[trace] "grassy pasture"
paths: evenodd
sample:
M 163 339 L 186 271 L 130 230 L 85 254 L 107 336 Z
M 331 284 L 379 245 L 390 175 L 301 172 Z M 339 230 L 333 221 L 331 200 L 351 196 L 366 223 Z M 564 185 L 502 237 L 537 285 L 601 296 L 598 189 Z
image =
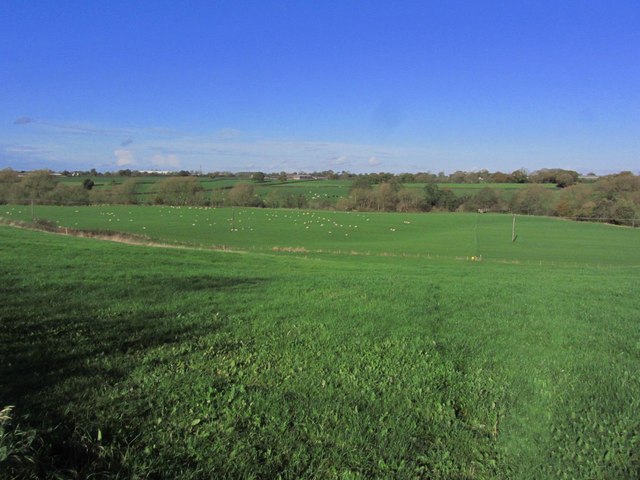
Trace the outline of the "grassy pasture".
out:
M 348 196 L 350 188 L 351 181 L 331 180 L 305 180 L 301 181 L 291 181 L 284 183 L 277 183 L 273 185 L 265 184 L 255 184 L 256 192 L 264 198 L 269 192 L 273 190 L 285 192 L 288 194 L 292 194 L 304 196 L 308 201 L 317 200 L 324 200 L 334 204 L 339 198 Z
M 40 207 L 37 215 L 79 228 L 110 228 L 148 235 L 155 239 L 202 246 L 225 243 L 247 253 L 140 247 L 0 227 L 0 292 L 0 406 L 12 404 L 24 430 L 35 430 L 37 439 L 0 466 L 26 477 L 69 476 L 179 478 L 505 478 L 637 478 L 640 473 L 640 343 L 638 281 L 640 270 L 640 236 L 635 230 L 538 218 L 518 218 L 518 240 L 511 244 L 511 218 L 497 215 L 417 215 L 320 212 L 241 209 L 169 209 L 162 207 Z M 31 215 L 25 207 L 3 207 L 2 217 L 16 219 Z M 303 247 L 323 253 L 273 252 L 273 246 Z M 477 247 L 483 255 L 483 262 L 462 261 Z M 366 255 L 342 254 L 350 251 L 370 252 Z
M 405 255 L 427 258 L 465 259 L 469 257 L 482 255 L 484 261 L 534 263 L 545 265 L 563 264 L 580 265 L 619 265 L 640 264 L 640 231 L 601 224 L 571 222 L 553 218 L 516 216 L 516 243 L 511 242 L 512 217 L 507 215 L 466 213 L 451 214 L 443 213 L 371 213 L 275 209 L 173 207 L 163 206 L 99 206 L 79 207 L 37 206 L 35 212 L 37 217 L 57 222 L 60 227 L 103 230 L 108 229 L 149 236 L 154 241 L 187 244 L 206 247 L 220 246 L 253 251 L 270 251 L 277 247 L 285 249 L 305 249 L 309 251 L 338 252 L 366 255 Z M 2 206 L 0 217 L 18 220 L 30 220 L 31 208 L 23 206 Z

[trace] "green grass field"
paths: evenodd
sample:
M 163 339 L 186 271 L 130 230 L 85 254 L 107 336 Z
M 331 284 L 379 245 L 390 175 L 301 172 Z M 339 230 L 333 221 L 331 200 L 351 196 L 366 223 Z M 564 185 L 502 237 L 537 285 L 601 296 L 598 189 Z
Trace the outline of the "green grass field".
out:
M 573 222 L 559 219 L 528 216 L 516 216 L 516 243 L 512 242 L 512 216 L 498 214 L 456 213 L 370 213 L 284 209 L 218 208 L 152 206 L 96 206 L 80 207 L 36 206 L 34 212 L 36 217 L 55 221 L 61 227 L 100 230 L 114 230 L 146 236 L 155 241 L 206 247 L 222 246 L 250 251 L 267 252 L 275 248 L 308 250 L 312 253 L 348 253 L 364 255 L 407 255 L 426 258 L 462 259 L 482 255 L 484 261 L 534 263 L 546 265 L 564 264 L 575 265 L 640 265 L 639 232 L 632 229 L 601 224 Z M 0 217 L 16 220 L 31 220 L 32 213 L 29 206 L 4 206 L 0 210 Z
M 638 280 L 640 272 L 640 234 L 637 230 L 532 217 L 517 217 L 517 242 L 511 243 L 511 216 L 457 214 L 365 214 L 316 211 L 145 207 L 36 207 L 36 214 L 70 228 L 119 230 L 190 248 L 160 248 L 126 245 L 0 226 L 2 290 L 0 345 L 0 406 L 16 405 L 2 440 L 10 455 L 0 461 L 0 472 L 18 477 L 169 478 L 417 478 L 440 479 L 638 478 L 640 472 L 640 343 Z M 3 206 L 0 216 L 10 220 L 30 219 L 31 213 L 26 207 Z M 239 252 L 205 250 L 222 244 Z M 467 260 L 481 253 L 481 263 Z

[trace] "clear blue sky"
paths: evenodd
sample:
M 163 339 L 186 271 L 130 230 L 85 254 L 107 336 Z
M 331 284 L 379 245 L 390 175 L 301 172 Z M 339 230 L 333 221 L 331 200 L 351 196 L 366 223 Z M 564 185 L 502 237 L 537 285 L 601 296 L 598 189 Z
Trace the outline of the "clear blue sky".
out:
M 640 169 L 640 1 L 347 1 L 323 2 L 301 1 L 134 2 L 128 1 L 4 1 L 0 3 L 0 167 L 31 168 L 116 170 L 121 168 L 292 171 L 445 171 L 481 169 L 511 171 L 520 168 L 560 167 L 599 173 Z

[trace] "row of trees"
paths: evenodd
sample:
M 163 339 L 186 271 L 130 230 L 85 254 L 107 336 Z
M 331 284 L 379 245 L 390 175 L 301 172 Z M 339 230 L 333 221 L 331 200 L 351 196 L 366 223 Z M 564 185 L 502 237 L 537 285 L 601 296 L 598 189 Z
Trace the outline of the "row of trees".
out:
M 218 206 L 260 206 L 286 208 L 334 208 L 338 210 L 415 212 L 448 211 L 512 212 L 521 214 L 558 216 L 584 220 L 601 221 L 634 226 L 640 224 L 640 178 L 627 171 L 619 174 L 603 177 L 593 184 L 575 184 L 559 190 L 539 184 L 527 185 L 517 189 L 497 189 L 485 187 L 472 194 L 456 195 L 451 189 L 432 183 L 422 188 L 403 187 L 397 182 L 383 182 L 375 188 L 365 182 L 355 181 L 348 196 L 340 198 L 335 204 L 314 200 L 309 201 L 304 196 L 273 190 L 263 199 L 258 196 L 253 186 L 249 184 L 239 184 L 228 190 L 215 190 L 210 204 Z
M 331 170 L 317 172 L 313 172 L 309 175 L 315 178 L 323 178 L 335 180 L 344 179 L 368 184 L 399 183 L 405 184 L 414 183 L 461 183 L 468 184 L 491 183 L 547 183 L 554 184 L 562 188 L 573 185 L 579 182 L 581 177 L 579 173 L 573 170 L 553 168 L 554 169 L 541 169 L 530 173 L 524 169 L 516 170 L 510 173 L 498 172 L 491 172 L 485 169 L 477 171 L 458 171 L 448 174 L 442 171 L 437 174 L 428 172 L 392 174 L 388 172 L 356 174 L 345 171 L 338 173 Z M 272 173 L 254 172 L 242 172 L 234 175 L 228 172 L 216 172 L 208 175 L 212 177 L 222 176 L 240 178 L 250 178 L 258 182 L 262 182 L 266 179 L 274 179 L 280 181 L 287 181 L 287 172 Z M 595 176 L 590 173 L 587 177 L 594 178 Z
M 499 172 L 491 172 L 484 169 L 477 171 L 456 171 L 448 175 L 443 172 L 436 174 L 429 172 L 392 174 L 383 172 L 357 175 L 344 172 L 328 177 L 337 179 L 346 178 L 362 183 L 375 184 L 399 182 L 404 184 L 413 183 L 459 183 L 468 184 L 491 183 L 550 183 L 555 184 L 562 188 L 578 183 L 581 177 L 579 173 L 573 170 L 557 169 L 543 169 L 530 173 L 523 168 L 509 173 Z
M 283 189 L 273 189 L 264 197 L 259 196 L 253 184 L 239 183 L 232 187 L 207 192 L 198 178 L 193 176 L 169 177 L 154 184 L 154 191 L 149 197 L 154 204 L 206 206 L 236 206 L 282 208 L 334 208 L 339 210 L 412 212 L 451 211 L 510 212 L 525 214 L 561 216 L 585 220 L 607 221 L 628 225 L 640 224 L 640 177 L 628 172 L 602 177 L 590 184 L 580 183 L 566 186 L 559 191 L 540 184 L 530 184 L 517 189 L 500 189 L 485 187 L 472 194 L 457 195 L 449 188 L 431 182 L 422 187 L 403 186 L 394 177 L 373 187 L 370 177 L 361 176 L 354 179 L 349 195 L 336 200 L 317 197 L 311 198 Z M 10 169 L 0 170 L 0 203 L 26 203 L 31 202 L 70 205 L 101 204 L 138 204 L 140 185 L 139 180 L 131 178 L 121 183 L 95 188 L 93 180 L 87 179 L 81 184 L 69 185 L 62 183 L 48 171 L 33 171 L 22 177 Z
M 131 204 L 137 203 L 137 195 L 138 181 L 131 179 L 104 189 L 94 189 L 95 182 L 87 177 L 81 184 L 69 185 L 61 182 L 47 170 L 37 170 L 21 175 L 10 169 L 0 170 L 0 204 L 7 203 L 27 203 L 33 201 L 40 204 L 82 205 L 100 203 Z
M 508 173 L 498 171 L 492 172 L 485 169 L 474 171 L 456 171 L 447 175 L 444 171 L 438 173 L 426 172 L 393 174 L 388 172 L 357 174 L 346 171 L 336 172 L 329 170 L 313 172 L 308 175 L 316 178 L 356 180 L 363 179 L 369 183 L 376 184 L 396 181 L 400 183 L 534 183 L 552 183 L 561 186 L 569 186 L 579 182 L 581 176 L 577 171 L 555 168 L 529 172 L 525 169 L 521 169 Z M 218 171 L 205 174 L 183 170 L 170 172 L 142 171 L 127 169 L 123 169 L 111 172 L 99 172 L 93 169 L 86 171 L 62 171 L 62 176 L 105 177 L 134 177 L 159 176 L 164 177 L 185 176 L 205 176 L 211 178 L 252 179 L 261 183 L 266 179 L 287 180 L 287 172 L 282 171 L 269 173 L 259 172 L 238 172 Z

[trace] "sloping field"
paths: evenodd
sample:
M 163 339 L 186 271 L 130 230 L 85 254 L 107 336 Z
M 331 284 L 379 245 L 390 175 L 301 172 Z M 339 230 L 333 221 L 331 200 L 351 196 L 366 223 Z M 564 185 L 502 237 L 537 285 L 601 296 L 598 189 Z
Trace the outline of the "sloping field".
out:
M 459 259 L 482 255 L 483 261 L 533 263 L 551 265 L 562 264 L 585 265 L 640 265 L 640 231 L 601 224 L 581 223 L 552 218 L 517 216 L 515 230 L 518 239 L 512 243 L 513 220 L 512 216 L 497 214 L 435 214 L 370 213 L 274 209 L 213 208 L 144 206 L 100 206 L 78 207 L 37 206 L 34 212 L 36 217 L 57 222 L 60 227 L 103 230 L 108 229 L 144 235 L 156 241 L 181 243 L 207 247 L 220 246 L 253 251 L 270 251 L 276 248 L 314 252 L 338 252 L 365 255 L 409 255 L 417 257 Z M 28 206 L 4 206 L 0 210 L 0 217 L 11 220 L 30 220 L 33 214 Z
M 15 405 L 3 441 L 10 453 L 2 471 L 21 477 L 66 476 L 180 478 L 637 478 L 640 473 L 640 346 L 638 279 L 640 272 L 640 234 L 635 230 L 530 217 L 517 219 L 518 240 L 512 244 L 510 216 L 363 214 L 293 211 L 91 207 L 42 209 L 36 213 L 72 228 L 113 228 L 198 247 L 225 244 L 245 253 L 132 246 L 0 226 L 0 290 L 0 406 Z M 30 217 L 23 207 L 6 207 L 3 217 Z M 480 252 L 482 262 L 466 260 Z

